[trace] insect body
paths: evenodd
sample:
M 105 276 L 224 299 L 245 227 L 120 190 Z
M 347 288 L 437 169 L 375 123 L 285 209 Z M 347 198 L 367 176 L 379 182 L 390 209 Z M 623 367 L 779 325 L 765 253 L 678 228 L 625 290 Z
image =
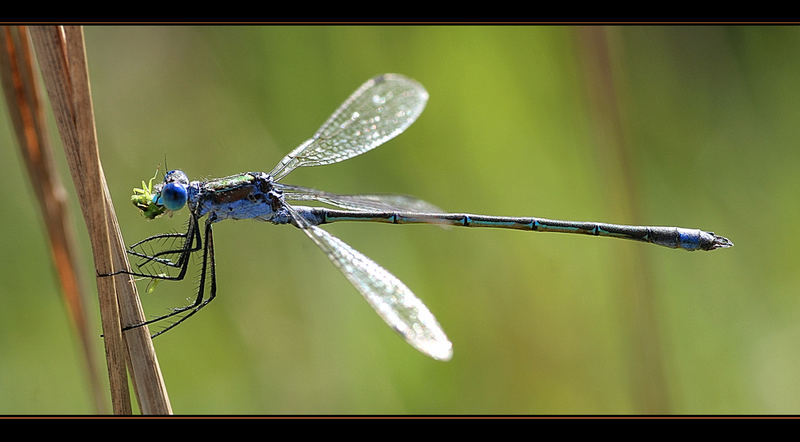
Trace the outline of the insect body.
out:
M 178 275 L 166 277 L 164 273 L 118 272 L 158 279 L 184 279 L 189 255 L 202 250 L 202 268 L 200 286 L 194 303 L 130 328 L 181 315 L 180 319 L 153 336 L 163 333 L 194 314 L 211 301 L 216 296 L 216 284 L 212 224 L 228 219 L 252 219 L 279 224 L 292 224 L 306 234 L 342 272 L 381 317 L 411 345 L 435 359 L 448 360 L 452 355 L 452 345 L 431 312 L 400 280 L 371 260 L 318 226 L 339 221 L 364 221 L 400 224 L 423 223 L 568 233 L 629 239 L 692 251 L 724 248 L 734 245 L 728 239 L 703 230 L 672 227 L 630 226 L 603 223 L 562 221 L 530 217 L 506 217 L 444 212 L 430 203 L 404 195 L 345 195 L 281 183 L 282 179 L 297 167 L 324 165 L 346 160 L 375 148 L 402 132 L 416 120 L 427 102 L 428 94 L 418 82 L 397 74 L 384 74 L 367 81 L 341 105 L 315 135 L 283 158 L 269 173 L 249 172 L 207 181 L 190 181 L 184 172 L 177 170 L 167 172 L 162 183 L 135 189 L 132 202 L 150 219 L 188 207 L 189 221 L 186 233 L 155 235 L 131 246 L 129 253 L 142 259 L 139 265 L 150 264 L 177 269 Z M 180 248 L 149 253 L 143 252 L 144 247 L 160 240 L 177 238 L 184 242 Z M 335 206 L 340 209 L 299 206 L 288 201 L 313 201 Z M 207 278 L 211 284 L 207 298 L 205 293 Z

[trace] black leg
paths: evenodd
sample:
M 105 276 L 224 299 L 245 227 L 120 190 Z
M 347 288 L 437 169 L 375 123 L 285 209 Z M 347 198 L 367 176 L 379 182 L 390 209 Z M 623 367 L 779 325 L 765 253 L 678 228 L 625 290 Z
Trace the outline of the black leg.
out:
M 185 276 L 189 261 L 188 258 L 192 253 L 198 251 L 202 247 L 199 230 L 197 227 L 198 222 L 196 216 L 191 215 L 188 230 L 186 234 L 174 233 L 155 235 L 147 238 L 134 244 L 129 248 L 128 254 L 146 259 L 142 262 L 138 263 L 138 269 L 151 262 L 167 266 L 180 268 L 178 275 L 172 276 L 153 272 L 149 273 L 121 270 L 108 274 L 97 274 L 102 277 L 111 276 L 122 274 L 127 274 L 132 276 L 156 279 L 173 280 L 182 280 Z M 138 252 L 134 249 L 150 242 L 164 238 L 186 238 L 183 247 L 179 249 L 168 250 L 149 255 Z M 166 259 L 159 258 L 157 257 L 176 253 L 180 255 L 176 262 Z
M 123 331 L 154 323 L 180 314 L 188 311 L 188 313 L 162 330 L 159 331 L 151 336 L 153 338 L 171 329 L 199 311 L 214 299 L 216 295 L 216 288 L 215 265 L 213 240 L 212 225 L 214 219 L 210 218 L 206 220 L 205 233 L 205 245 L 203 253 L 203 262 L 200 281 L 197 296 L 193 304 L 183 307 L 175 308 L 169 313 L 144 322 L 123 328 Z M 209 297 L 204 300 L 206 277 L 210 270 L 210 286 Z M 185 273 L 185 265 L 184 267 L 181 276 Z
M 201 249 L 201 242 L 197 218 L 194 214 L 190 217 L 188 230 L 186 234 L 181 234 L 171 233 L 152 236 L 133 245 L 129 249 L 128 253 L 135 256 L 145 258 L 145 260 L 137 264 L 137 268 L 141 269 L 146 265 L 151 262 L 162 264 L 167 266 L 180 268 L 181 270 L 178 276 L 172 277 L 161 274 L 138 272 L 129 274 L 159 279 L 178 280 L 183 279 L 187 268 L 189 255 Z M 152 241 L 165 238 L 176 238 L 174 237 L 186 238 L 183 247 L 179 249 L 166 250 L 150 255 L 140 253 L 134 249 Z M 180 254 L 176 262 L 170 261 L 172 260 L 159 258 L 159 256 Z
M 179 268 L 182 263 L 182 259 L 186 256 L 184 248 L 164 250 L 160 252 L 149 254 L 137 251 L 137 248 L 141 248 L 150 242 L 170 238 L 188 238 L 196 235 L 188 231 L 187 233 L 171 233 L 155 235 L 147 238 L 129 247 L 127 254 L 146 259 L 136 264 L 141 267 L 152 261 L 162 265 Z M 161 256 L 179 254 L 177 262 L 164 258 L 158 258 Z M 199 235 L 197 235 L 196 245 L 188 250 L 191 253 L 200 249 Z

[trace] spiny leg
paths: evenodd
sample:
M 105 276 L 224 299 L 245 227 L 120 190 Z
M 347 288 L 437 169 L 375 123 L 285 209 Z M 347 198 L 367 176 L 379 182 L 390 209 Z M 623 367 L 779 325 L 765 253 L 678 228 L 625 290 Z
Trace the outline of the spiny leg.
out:
M 188 229 L 185 234 L 175 233 L 169 233 L 151 236 L 130 246 L 128 253 L 134 256 L 145 258 L 145 260 L 137 264 L 140 269 L 152 261 L 167 266 L 179 268 L 183 267 L 191 253 L 200 250 L 201 243 L 197 219 L 193 214 L 190 216 Z M 149 242 L 165 238 L 186 238 L 183 247 L 179 249 L 166 250 L 148 255 L 148 254 L 139 253 L 135 249 Z M 157 257 L 171 254 L 180 254 L 176 263 L 168 259 L 162 259 Z M 194 242 L 194 246 L 189 245 Z
M 165 250 L 155 253 L 146 253 L 135 250 L 150 242 L 174 238 L 192 238 L 196 245 L 188 250 L 190 253 L 200 249 L 199 234 L 188 233 L 170 233 L 155 235 L 147 238 L 137 243 L 130 246 L 126 252 L 130 255 L 145 259 L 137 264 L 138 268 L 144 266 L 152 261 L 166 266 L 179 268 L 182 264 L 182 261 L 186 255 L 183 247 L 179 249 L 171 249 Z M 178 254 L 180 255 L 176 262 L 166 258 L 159 258 L 160 256 Z
M 180 314 L 188 311 L 190 312 L 165 328 L 152 335 L 151 339 L 173 328 L 188 318 L 196 313 L 216 297 L 216 288 L 215 265 L 213 241 L 212 224 L 215 218 L 210 218 L 206 220 L 205 233 L 205 244 L 203 254 L 203 261 L 199 286 L 197 296 L 194 303 L 188 306 L 175 308 L 169 313 L 144 322 L 123 328 L 123 331 L 154 323 Z M 210 266 L 210 286 L 209 297 L 204 300 L 206 276 L 209 271 Z
M 193 213 L 190 217 L 189 225 L 187 233 L 183 234 L 174 233 L 155 235 L 140 241 L 131 246 L 127 252 L 132 255 L 147 259 L 143 262 L 138 264 L 139 269 L 151 261 L 167 266 L 180 268 L 178 275 L 173 276 L 155 273 L 149 273 L 121 270 L 108 274 L 100 274 L 97 276 L 112 276 L 120 274 L 127 274 L 133 276 L 153 279 L 172 280 L 182 280 L 185 276 L 188 267 L 189 257 L 192 253 L 198 251 L 202 246 L 199 230 L 197 227 L 198 222 L 196 217 Z M 183 247 L 179 249 L 167 250 L 152 255 L 148 255 L 137 252 L 133 248 L 154 240 L 168 237 L 182 237 L 186 238 Z M 180 254 L 177 262 L 157 258 L 166 254 L 174 254 L 176 253 Z

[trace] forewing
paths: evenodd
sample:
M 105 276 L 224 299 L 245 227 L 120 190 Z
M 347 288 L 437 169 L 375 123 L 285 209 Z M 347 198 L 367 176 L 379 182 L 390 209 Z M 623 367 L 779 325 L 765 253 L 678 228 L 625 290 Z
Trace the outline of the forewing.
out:
M 415 121 L 424 108 L 428 98 L 428 93 L 418 82 L 398 74 L 382 74 L 371 79 L 358 88 L 328 119 L 313 136 L 282 159 L 270 173 L 276 181 L 282 178 L 298 167 L 324 165 L 346 160 L 375 148 L 402 132 Z
M 376 263 L 337 238 L 317 226 L 308 225 L 299 214 L 290 208 L 290 213 L 297 224 L 325 253 L 332 262 L 364 297 L 377 313 L 412 346 L 434 359 L 446 361 L 452 357 L 452 345 L 431 312 L 401 281 Z
M 275 187 L 283 192 L 284 197 L 288 200 L 301 201 L 317 201 L 350 210 L 367 211 L 387 211 L 433 213 L 443 213 L 442 209 L 426 201 L 410 196 L 394 194 L 358 194 L 354 195 L 338 194 L 300 186 L 275 183 Z

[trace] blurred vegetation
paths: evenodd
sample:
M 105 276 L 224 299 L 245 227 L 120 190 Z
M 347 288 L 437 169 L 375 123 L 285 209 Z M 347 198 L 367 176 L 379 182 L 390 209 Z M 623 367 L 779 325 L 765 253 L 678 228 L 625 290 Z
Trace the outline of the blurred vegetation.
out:
M 518 414 L 581 413 L 796 413 L 800 412 L 800 308 L 797 242 L 791 233 L 800 212 L 797 177 L 800 103 L 799 27 L 329 26 L 143 27 L 88 27 L 85 32 L 101 155 L 126 242 L 185 225 L 182 217 L 146 222 L 129 203 L 130 191 L 165 162 L 197 179 L 253 170 L 267 171 L 287 152 L 306 139 L 357 86 L 377 73 L 400 72 L 420 81 L 431 94 L 426 111 L 407 132 L 371 153 L 333 166 L 299 169 L 284 181 L 342 193 L 385 192 L 413 194 L 451 211 L 704 228 L 732 238 L 734 249 L 690 253 L 625 241 L 511 231 L 362 224 L 331 225 L 328 230 L 399 276 L 432 309 L 454 344 L 454 360 L 443 364 L 424 357 L 396 336 L 307 238 L 291 227 L 244 221 L 221 223 L 215 230 L 219 297 L 200 314 L 155 341 L 174 411 L 183 414 L 369 413 Z M 37 210 L 4 108 L 0 112 L 0 156 L 5 234 L 0 236 L 0 414 L 93 412 L 75 336 L 67 321 Z M 161 284 L 142 300 L 150 316 L 189 302 L 200 267 L 185 282 Z M 94 293 L 92 262 L 85 230 L 73 199 L 74 218 L 89 292 Z M 67 190 L 73 191 L 61 156 Z M 98 324 L 97 354 L 103 354 Z

